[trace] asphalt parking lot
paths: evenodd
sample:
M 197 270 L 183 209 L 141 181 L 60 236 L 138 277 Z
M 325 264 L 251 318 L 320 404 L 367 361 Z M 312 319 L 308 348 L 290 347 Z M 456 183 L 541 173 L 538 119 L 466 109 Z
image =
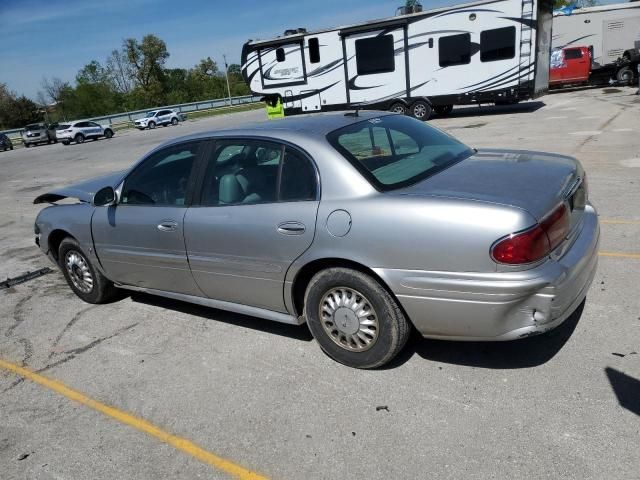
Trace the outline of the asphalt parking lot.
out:
M 635 88 L 604 88 L 552 94 L 516 107 L 456 108 L 450 117 L 431 121 L 471 146 L 544 150 L 577 156 L 587 170 L 591 200 L 599 210 L 602 232 L 600 266 L 584 307 L 553 333 L 508 343 L 456 343 L 413 338 L 404 352 L 388 368 L 366 372 L 345 367 L 324 356 L 305 326 L 295 327 L 138 294 L 107 305 L 89 306 L 75 296 L 57 271 L 0 292 L 0 362 L 0 407 L 0 479 L 251 478 L 250 470 L 272 479 L 510 478 L 637 479 L 640 460 L 640 100 Z M 0 280 L 50 265 L 33 243 L 33 221 L 41 206 L 32 204 L 33 198 L 48 189 L 124 168 L 162 141 L 185 134 L 263 119 L 264 111 L 258 110 L 196 121 L 150 131 L 124 131 L 113 138 L 64 147 L 60 144 L 0 153 Z M 5 365 L 19 366 L 56 380 L 87 397 L 76 397 L 59 383 L 40 384 L 13 374 Z

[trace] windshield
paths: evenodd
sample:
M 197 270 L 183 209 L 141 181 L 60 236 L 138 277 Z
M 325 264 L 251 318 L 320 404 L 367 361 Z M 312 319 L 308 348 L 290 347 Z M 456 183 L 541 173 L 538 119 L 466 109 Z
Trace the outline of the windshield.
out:
M 366 177 L 380 191 L 404 187 L 418 182 L 472 155 L 473 150 L 445 133 L 418 120 L 398 115 L 389 115 L 353 124 L 330 133 L 327 137 L 330 143 Z
M 156 115 L 156 111 L 151 111 L 153 112 L 148 112 L 145 117 L 146 118 L 150 118 L 155 116 Z

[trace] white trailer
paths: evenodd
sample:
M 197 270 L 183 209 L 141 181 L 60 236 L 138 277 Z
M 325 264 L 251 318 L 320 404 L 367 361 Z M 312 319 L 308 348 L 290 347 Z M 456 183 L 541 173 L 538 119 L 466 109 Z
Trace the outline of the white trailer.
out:
M 615 65 L 617 59 L 627 56 L 629 60 L 633 60 L 640 47 L 640 2 L 632 2 L 574 9 L 569 15 L 554 11 L 552 44 L 553 48 L 560 48 L 576 46 L 583 46 L 592 47 L 593 55 L 592 71 Z
M 449 113 L 453 105 L 479 103 L 512 103 L 541 96 L 548 90 L 549 59 L 551 42 L 552 0 L 486 0 L 310 33 L 302 30 L 288 31 L 286 35 L 269 40 L 249 41 L 242 48 L 242 73 L 252 92 L 268 100 L 281 99 L 287 115 L 300 113 L 357 108 L 383 109 L 410 114 L 418 118 L 427 119 L 433 110 L 441 114 Z

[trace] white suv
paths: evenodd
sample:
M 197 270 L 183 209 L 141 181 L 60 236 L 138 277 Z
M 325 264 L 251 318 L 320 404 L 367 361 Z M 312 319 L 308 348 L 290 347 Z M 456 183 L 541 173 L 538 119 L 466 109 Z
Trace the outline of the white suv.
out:
M 102 125 L 89 121 L 78 121 L 66 124 L 60 124 L 56 132 L 56 138 L 65 145 L 69 145 L 73 141 L 78 144 L 82 143 L 87 139 L 96 139 L 103 136 L 108 139 L 114 136 L 114 132 L 110 126 L 106 125 Z
M 170 124 L 176 126 L 180 120 L 178 113 L 172 110 L 165 109 L 163 110 L 156 110 L 148 112 L 145 117 L 135 120 L 134 124 L 139 130 L 143 130 L 146 128 L 153 129 L 160 125 L 166 126 Z

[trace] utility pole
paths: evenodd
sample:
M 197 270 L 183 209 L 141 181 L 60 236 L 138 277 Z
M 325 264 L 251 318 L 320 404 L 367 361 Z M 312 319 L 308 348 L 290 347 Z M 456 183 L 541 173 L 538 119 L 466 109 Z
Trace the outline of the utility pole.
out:
M 231 105 L 231 100 L 230 87 L 228 73 L 228 65 L 226 60 L 226 56 L 224 53 L 223 56 L 225 67 L 225 73 L 227 86 L 229 102 L 229 105 Z

